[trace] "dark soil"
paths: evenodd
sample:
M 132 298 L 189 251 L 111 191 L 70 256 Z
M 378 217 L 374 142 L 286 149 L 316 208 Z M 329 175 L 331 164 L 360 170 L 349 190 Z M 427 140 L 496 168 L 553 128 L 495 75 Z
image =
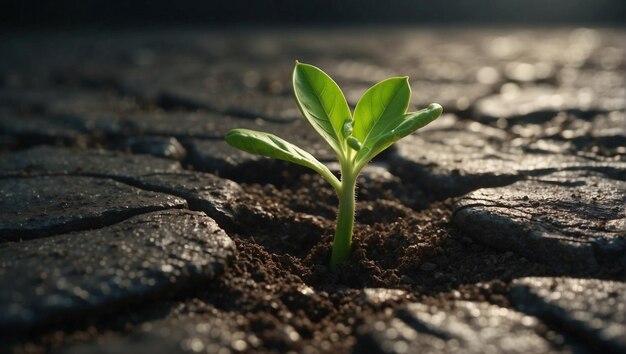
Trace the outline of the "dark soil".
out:
M 404 206 L 397 200 L 380 199 L 375 201 L 358 202 L 352 257 L 334 272 L 328 269 L 336 208 L 334 193 L 318 176 L 302 175 L 296 183 L 278 188 L 273 185 L 244 185 L 248 194 L 240 205 L 238 225 L 227 232 L 237 241 L 238 257 L 217 288 L 199 292 L 197 300 L 203 304 L 217 307 L 221 310 L 245 315 L 246 319 L 241 329 L 257 336 L 272 349 L 281 351 L 349 353 L 354 343 L 356 330 L 360 324 L 374 316 L 389 316 L 394 307 L 412 301 L 442 304 L 449 298 L 487 301 L 500 305 L 507 305 L 508 282 L 513 278 L 535 275 L 573 275 L 570 271 L 532 262 L 511 252 L 502 253 L 477 243 L 451 227 L 450 221 L 453 199 L 434 202 L 425 210 L 415 211 Z M 581 277 L 611 278 L 616 276 L 608 268 L 574 274 Z M 397 289 L 392 292 L 381 291 L 381 297 L 371 299 L 364 295 L 364 288 Z M 296 340 L 283 332 L 287 328 L 293 328 L 302 340 Z M 370 195 L 382 191 L 369 189 Z

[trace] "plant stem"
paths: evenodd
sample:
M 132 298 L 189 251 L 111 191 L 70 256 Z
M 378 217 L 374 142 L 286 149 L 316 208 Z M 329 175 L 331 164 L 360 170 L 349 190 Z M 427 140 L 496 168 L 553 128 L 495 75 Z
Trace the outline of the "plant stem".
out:
M 355 189 L 356 175 L 348 164 L 342 164 L 341 185 L 341 189 L 338 193 L 339 201 L 339 209 L 336 230 L 333 245 L 330 265 L 333 270 L 337 265 L 347 259 L 351 250 L 352 237 L 355 212 Z

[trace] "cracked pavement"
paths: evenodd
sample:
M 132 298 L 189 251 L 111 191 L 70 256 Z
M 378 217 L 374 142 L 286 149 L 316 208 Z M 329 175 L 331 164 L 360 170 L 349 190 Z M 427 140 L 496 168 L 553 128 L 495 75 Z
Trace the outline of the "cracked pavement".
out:
M 359 194 L 375 208 L 383 206 L 396 217 L 454 197 L 452 226 L 462 236 L 503 253 L 510 252 L 559 269 L 611 269 L 612 279 L 578 279 L 565 273 L 555 277 L 517 279 L 507 283 L 508 306 L 454 299 L 442 307 L 415 302 L 394 308 L 387 316 L 355 327 L 354 352 L 401 353 L 453 352 L 463 347 L 469 352 L 545 353 L 624 352 L 626 245 L 624 198 L 626 173 L 624 33 L 610 29 L 509 29 L 504 33 L 491 29 L 389 29 L 377 35 L 348 28 L 340 30 L 225 32 L 217 30 L 137 31 L 108 33 L 22 33 L 0 37 L 0 209 L 0 350 L 23 352 L 32 344 L 41 352 L 128 352 L 149 348 L 153 353 L 192 352 L 274 352 L 270 344 L 241 329 L 241 314 L 223 311 L 173 319 L 160 314 L 138 319 L 126 329 L 111 325 L 107 334 L 63 338 L 48 346 L 45 338 L 55 331 L 75 332 L 113 314 L 188 298 L 192 288 L 214 283 L 232 266 L 238 252 L 229 231 L 238 228 L 243 183 L 283 185 L 282 176 L 304 176 L 310 171 L 231 149 L 223 140 L 230 128 L 241 127 L 270 131 L 305 148 L 326 163 L 334 160 L 332 153 L 300 116 L 291 93 L 291 72 L 294 58 L 325 69 L 340 84 L 352 106 L 367 87 L 391 75 L 409 75 L 413 89 L 412 109 L 436 101 L 444 105 L 445 115 L 426 129 L 401 141 L 377 158 L 361 179 Z M 296 346 L 302 335 L 286 325 L 277 329 Z M 403 203 L 399 206 L 386 206 L 375 197 L 386 192 Z M 564 302 L 551 296 L 555 287 L 572 299 Z M 385 191 L 370 190 L 371 181 L 383 181 Z M 299 219 L 321 217 L 301 210 Z M 309 352 L 332 352 L 316 347 Z

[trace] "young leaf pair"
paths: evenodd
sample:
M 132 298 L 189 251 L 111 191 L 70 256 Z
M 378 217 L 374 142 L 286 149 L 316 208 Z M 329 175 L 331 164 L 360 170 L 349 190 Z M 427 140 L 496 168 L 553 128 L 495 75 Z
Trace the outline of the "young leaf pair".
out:
M 330 77 L 317 67 L 297 62 L 293 74 L 293 84 L 296 101 L 303 115 L 313 127 L 331 147 L 336 154 L 340 164 L 341 181 L 322 163 L 305 150 L 274 135 L 268 133 L 245 129 L 233 129 L 226 134 L 226 141 L 232 146 L 251 153 L 284 160 L 310 168 L 319 173 L 336 190 L 339 200 L 339 210 L 331 257 L 331 268 L 335 267 L 349 256 L 351 248 L 355 207 L 355 191 L 356 179 L 363 167 L 374 157 L 397 141 L 431 122 L 441 115 L 443 107 L 434 103 L 422 110 L 407 113 L 411 92 L 407 77 L 397 77 L 386 79 L 368 89 L 358 102 L 352 113 L 340 88 Z

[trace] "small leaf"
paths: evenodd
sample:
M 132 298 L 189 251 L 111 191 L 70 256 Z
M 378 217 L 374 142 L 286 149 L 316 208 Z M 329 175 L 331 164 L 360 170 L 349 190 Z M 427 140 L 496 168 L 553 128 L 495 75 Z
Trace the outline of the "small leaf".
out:
M 310 168 L 318 172 L 332 184 L 336 189 L 339 184 L 338 181 L 332 180 L 334 177 L 328 168 L 309 153 L 299 147 L 284 140 L 272 134 L 246 129 L 232 129 L 226 135 L 226 139 L 227 143 L 234 147 L 247 152 L 259 155 L 270 157 L 287 161 Z
M 426 108 L 419 111 L 407 113 L 403 115 L 400 124 L 386 133 L 380 135 L 375 142 L 367 146 L 365 146 L 357 153 L 356 160 L 359 163 L 365 163 L 400 139 L 412 133 L 433 121 L 441 115 L 443 109 L 440 104 L 432 103 Z
M 343 124 L 347 117 L 351 117 L 351 113 L 344 96 L 337 84 L 327 75 L 323 71 L 316 67 L 308 64 L 296 63 L 293 74 L 293 83 L 296 100 L 302 113 L 309 122 L 314 128 L 331 146 L 338 156 L 342 156 L 341 142 L 344 137 L 342 133 Z
M 395 125 L 400 123 L 402 119 L 402 115 L 406 112 L 410 99 L 411 91 L 409 86 L 407 77 L 396 77 L 387 79 L 380 82 L 368 89 L 358 102 L 354 114 L 355 123 L 353 135 L 366 145 L 373 143 L 380 135 L 390 131 Z
M 392 130 L 392 133 L 400 139 L 427 125 L 440 116 L 444 109 L 438 103 L 431 103 L 427 108 L 419 111 L 407 113 L 404 118 L 404 122 Z
M 384 80 L 369 88 L 361 98 L 357 104 L 354 114 L 354 128 L 353 135 L 362 142 L 362 147 L 357 156 L 357 162 L 360 159 L 372 159 L 378 152 L 373 152 L 379 147 L 376 144 L 381 138 L 404 121 L 404 115 L 407 109 L 410 99 L 411 92 L 407 77 L 397 77 Z
M 348 137 L 346 141 L 348 145 L 349 146 L 353 149 L 357 151 L 358 151 L 361 149 L 362 145 L 355 137 L 351 136 L 349 137 Z

